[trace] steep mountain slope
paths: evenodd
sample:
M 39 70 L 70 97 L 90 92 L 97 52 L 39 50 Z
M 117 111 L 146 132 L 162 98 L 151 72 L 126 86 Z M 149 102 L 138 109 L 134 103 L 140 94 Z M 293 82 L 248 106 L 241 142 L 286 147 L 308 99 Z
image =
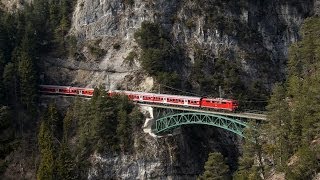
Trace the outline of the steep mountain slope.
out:
M 294 42 L 299 38 L 298 31 L 303 19 L 313 13 L 314 7 L 314 1 L 281 1 L 275 0 L 266 2 L 262 1 L 208 1 L 204 0 L 190 1 L 185 0 L 175 1 L 169 1 L 163 0 L 154 2 L 141 0 L 129 1 L 98 0 L 90 1 L 79 0 L 73 13 L 71 33 L 77 37 L 81 58 L 75 58 L 86 62 L 79 62 L 84 64 L 89 63 L 84 69 L 65 70 L 73 76 L 67 80 L 52 72 L 56 70 L 51 63 L 46 72 L 49 77 L 55 74 L 51 79 L 57 83 L 62 79 L 67 83 L 81 84 L 91 86 L 101 83 L 106 83 L 109 79 L 113 88 L 125 80 L 135 78 L 139 65 L 137 61 L 133 67 L 127 66 L 123 61 L 131 51 L 139 51 L 133 36 L 143 21 L 149 21 L 159 23 L 170 36 L 172 45 L 179 45 L 185 53 L 186 61 L 182 66 L 184 79 L 189 79 L 192 65 L 199 59 L 195 56 L 200 48 L 208 61 L 214 64 L 219 57 L 225 61 L 238 61 L 243 71 L 241 75 L 242 81 L 249 85 L 259 80 L 264 88 L 269 88 L 276 81 L 283 79 L 284 67 L 287 57 L 287 49 L 290 43 Z M 99 58 L 89 52 L 92 45 L 104 50 Z M 145 83 L 146 77 L 141 75 L 131 88 L 136 89 L 138 84 Z M 193 78 L 190 83 L 196 88 L 200 84 Z M 209 74 L 215 71 L 222 71 L 220 68 L 204 72 Z M 67 62 L 57 62 L 56 66 L 66 67 L 60 64 L 71 62 Z

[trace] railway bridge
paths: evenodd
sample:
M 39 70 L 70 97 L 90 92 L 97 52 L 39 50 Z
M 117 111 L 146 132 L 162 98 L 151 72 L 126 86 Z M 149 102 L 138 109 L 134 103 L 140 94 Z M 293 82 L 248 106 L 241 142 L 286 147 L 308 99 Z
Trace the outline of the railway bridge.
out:
M 212 126 L 216 127 L 221 128 L 234 133 L 242 137 L 245 137 L 244 132 L 245 128 L 250 127 L 246 122 L 253 121 L 267 121 L 266 115 L 262 113 L 252 112 L 222 112 L 196 108 L 192 108 L 183 106 L 177 106 L 163 105 L 147 103 L 142 103 L 136 102 L 141 107 L 147 107 L 151 108 L 151 112 L 149 111 L 151 115 L 149 126 L 149 129 L 151 129 L 151 133 L 155 135 L 163 135 L 169 132 L 178 127 L 185 125 L 192 125 L 199 124 Z M 40 92 L 47 95 L 42 96 L 77 96 L 84 97 L 80 94 L 72 94 L 63 92 L 55 93 L 48 92 L 50 93 Z M 91 98 L 86 96 L 83 98 Z
M 256 121 L 260 122 L 267 121 L 266 115 L 261 112 L 257 113 L 249 112 L 234 113 L 230 112 L 222 112 L 182 107 L 173 106 L 169 106 L 150 104 L 138 104 L 142 107 L 151 107 L 153 112 L 151 119 L 152 119 L 151 128 L 151 132 L 157 135 L 165 134 L 176 128 L 180 126 L 187 125 L 193 125 L 197 124 L 213 126 L 216 127 L 221 128 L 234 133 L 244 138 L 244 132 L 245 128 L 249 127 L 248 122 L 251 121 Z

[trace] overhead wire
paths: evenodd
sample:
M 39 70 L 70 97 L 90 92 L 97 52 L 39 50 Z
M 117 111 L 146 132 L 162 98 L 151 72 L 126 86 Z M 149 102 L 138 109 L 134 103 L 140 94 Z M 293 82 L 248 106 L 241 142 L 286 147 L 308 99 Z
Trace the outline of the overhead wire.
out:
M 167 85 L 161 84 L 159 82 L 159 85 L 165 87 L 181 92 L 188 94 L 194 95 L 197 96 L 203 97 L 203 95 L 198 94 L 191 92 L 186 91 L 172 87 Z M 240 102 L 244 102 L 251 103 L 262 102 L 260 103 L 264 102 L 268 102 L 268 100 L 240 100 Z
M 195 93 L 194 93 L 182 90 L 175 88 L 162 84 L 159 83 L 160 86 L 163 86 L 174 90 L 188 94 L 199 96 L 203 96 Z

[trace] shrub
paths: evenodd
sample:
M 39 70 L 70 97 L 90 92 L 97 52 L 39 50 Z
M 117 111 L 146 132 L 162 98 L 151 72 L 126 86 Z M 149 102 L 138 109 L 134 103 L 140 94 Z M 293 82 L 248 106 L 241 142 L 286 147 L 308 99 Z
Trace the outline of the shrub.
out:
M 124 58 L 124 62 L 130 66 L 132 66 L 134 64 L 134 60 L 138 55 L 135 51 L 131 51 L 128 55 L 128 56 Z
M 134 4 L 135 3 L 134 0 L 123 0 L 123 3 L 128 6 L 132 7 Z
M 101 58 L 104 54 L 105 56 L 105 50 L 101 49 L 99 45 L 101 41 L 101 39 L 94 41 L 89 43 L 87 47 L 88 47 L 90 54 L 91 54 L 96 58 Z
M 122 46 L 118 43 L 115 43 L 113 46 L 114 49 L 119 50 L 121 47 Z

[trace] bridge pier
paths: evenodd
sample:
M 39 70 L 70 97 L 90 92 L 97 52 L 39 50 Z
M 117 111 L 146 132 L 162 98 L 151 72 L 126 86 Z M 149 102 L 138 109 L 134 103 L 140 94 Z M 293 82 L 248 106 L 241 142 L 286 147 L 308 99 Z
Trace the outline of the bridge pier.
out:
M 147 106 L 140 104 L 142 105 L 138 105 L 140 106 L 140 110 L 141 110 L 143 114 L 147 115 L 147 116 L 144 123 L 143 128 L 144 133 L 148 133 L 150 136 L 155 137 L 160 137 L 158 136 L 152 132 L 152 126 L 155 122 L 153 110 L 153 107 L 149 106 Z

